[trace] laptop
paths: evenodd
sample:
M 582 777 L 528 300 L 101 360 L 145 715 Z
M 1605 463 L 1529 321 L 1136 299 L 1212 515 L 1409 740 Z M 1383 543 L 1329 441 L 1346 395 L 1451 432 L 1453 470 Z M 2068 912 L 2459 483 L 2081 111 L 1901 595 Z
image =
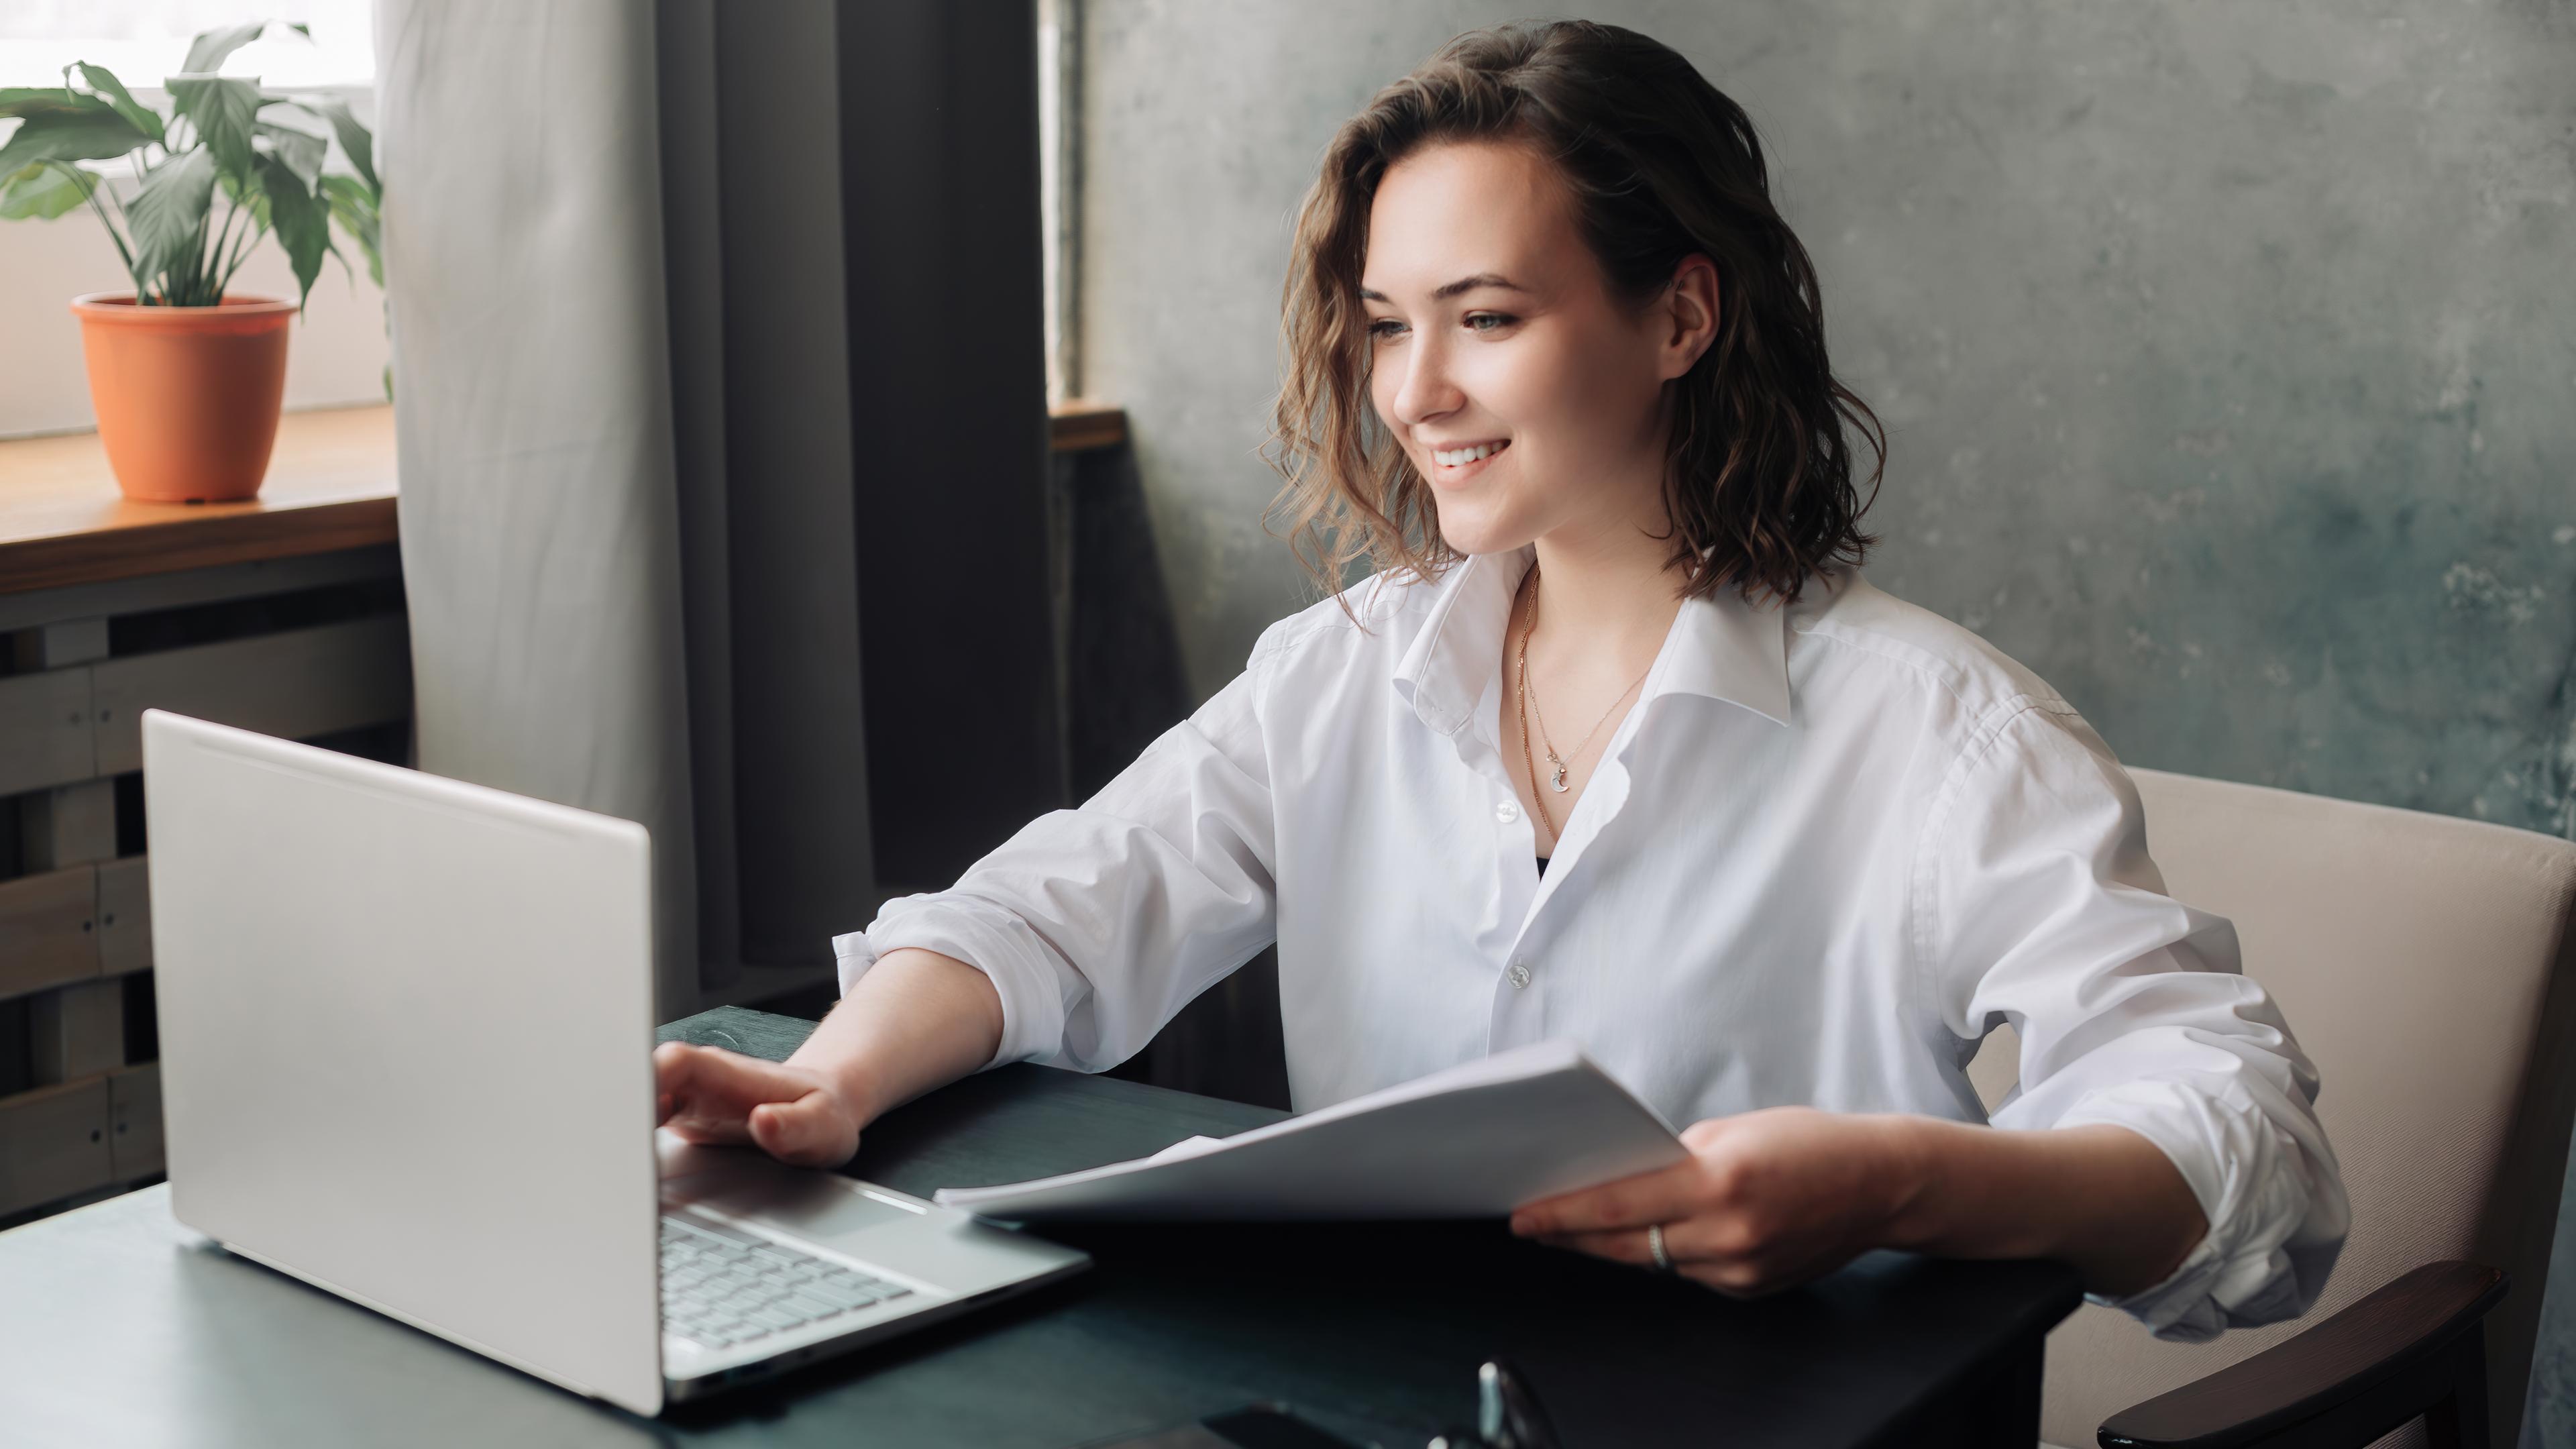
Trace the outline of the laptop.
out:
M 900 1333 L 1081 1271 L 1087 1255 L 870 1183 L 783 1165 L 752 1148 L 694 1146 L 655 1126 L 650 840 L 639 824 L 150 709 L 140 722 L 168 1175 L 176 1219 L 234 1252 L 553 1383 L 642 1414 Z

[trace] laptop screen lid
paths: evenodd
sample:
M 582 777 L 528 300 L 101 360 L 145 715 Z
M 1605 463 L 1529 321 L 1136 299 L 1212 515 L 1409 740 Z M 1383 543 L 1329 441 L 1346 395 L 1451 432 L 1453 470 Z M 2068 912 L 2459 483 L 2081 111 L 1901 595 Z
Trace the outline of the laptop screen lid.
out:
M 142 718 L 149 880 L 171 1206 L 179 1222 L 259 1260 L 560 1385 L 651 1416 L 662 1406 L 648 833 L 638 824 L 149 709 Z

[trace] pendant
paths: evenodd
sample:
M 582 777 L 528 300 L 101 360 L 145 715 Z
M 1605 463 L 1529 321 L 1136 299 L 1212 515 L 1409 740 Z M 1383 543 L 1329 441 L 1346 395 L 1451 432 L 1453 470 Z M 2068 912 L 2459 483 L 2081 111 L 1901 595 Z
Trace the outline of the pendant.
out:
M 1568 793 L 1567 766 L 1561 761 L 1553 761 L 1555 768 L 1553 772 L 1552 785 L 1556 793 Z

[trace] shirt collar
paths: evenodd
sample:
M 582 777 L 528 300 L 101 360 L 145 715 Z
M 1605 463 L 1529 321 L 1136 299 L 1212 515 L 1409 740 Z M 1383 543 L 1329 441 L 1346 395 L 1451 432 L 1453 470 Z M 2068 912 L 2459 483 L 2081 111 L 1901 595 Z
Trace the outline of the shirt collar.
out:
M 1518 586 L 1534 559 L 1534 550 L 1526 547 L 1511 553 L 1469 556 L 1432 585 L 1437 592 L 1426 621 L 1397 666 L 1392 681 L 1427 725 L 1452 736 L 1467 724 L 1501 666 L 1503 644 Z M 1714 598 L 1685 600 L 1641 695 L 1641 701 L 1666 694 L 1694 694 L 1729 702 L 1785 726 L 1791 720 L 1786 660 L 1786 617 L 1776 601 L 1753 605 L 1731 589 Z

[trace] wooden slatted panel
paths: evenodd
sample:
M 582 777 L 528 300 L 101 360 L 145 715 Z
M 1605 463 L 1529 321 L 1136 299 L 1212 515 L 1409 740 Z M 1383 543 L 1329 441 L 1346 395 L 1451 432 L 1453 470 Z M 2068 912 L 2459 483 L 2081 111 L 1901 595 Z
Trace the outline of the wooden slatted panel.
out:
M 108 1074 L 112 1181 L 127 1182 L 165 1171 L 164 1131 L 158 1063 L 147 1063 Z
M 142 768 L 139 716 L 144 709 L 156 707 L 284 738 L 301 738 L 403 719 L 411 706 L 407 623 L 402 615 L 384 615 L 311 628 L 114 659 L 92 666 L 99 774 L 112 774 Z
M 91 724 L 91 680 L 88 668 L 74 668 L 0 679 L 0 795 L 20 793 L 62 783 L 88 779 L 97 774 Z
M 37 995 L 30 1001 L 29 1022 L 30 1057 L 36 1082 L 77 1081 L 125 1066 L 124 984 L 117 980 L 90 980 L 72 983 Z
M 21 868 L 24 873 L 63 869 L 113 858 L 116 853 L 116 815 L 114 781 L 98 778 L 36 792 L 19 797 Z
M 99 968 L 103 975 L 121 975 L 148 968 L 153 963 L 147 857 L 135 856 L 101 863 L 96 867 Z
M 12 1212 L 105 1185 L 114 1180 L 109 1136 L 109 1083 L 105 1076 L 96 1076 L 0 1099 L 0 1213 Z
M 96 875 L 94 866 L 82 865 L 0 882 L 0 998 L 96 976 L 100 969 L 99 942 L 95 927 Z
M 400 574 L 398 545 L 387 543 L 326 553 L 265 559 L 152 575 L 13 593 L 0 592 L 0 631 L 13 631 L 68 619 L 124 615 L 292 592 L 374 578 L 397 578 Z M 0 491 L 5 491 L 6 462 L 0 462 Z

